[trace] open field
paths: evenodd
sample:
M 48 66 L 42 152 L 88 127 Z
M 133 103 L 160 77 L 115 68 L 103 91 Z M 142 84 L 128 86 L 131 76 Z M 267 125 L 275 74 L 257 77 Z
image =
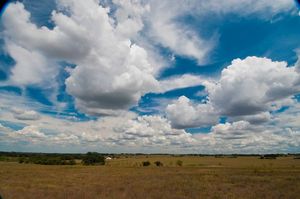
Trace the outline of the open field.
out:
M 244 157 L 232 158 L 226 157 L 222 158 L 189 156 L 181 157 L 151 155 L 149 156 L 132 156 L 128 158 L 122 158 L 110 160 L 103 166 L 85 166 L 79 165 L 69 166 L 54 166 L 30 164 L 21 164 L 14 162 L 0 162 L 0 193 L 4 199 L 32 198 L 108 198 L 121 199 L 140 198 L 145 199 L 152 198 L 156 199 L 163 198 L 169 199 L 200 198 L 268 198 L 272 199 L 281 198 L 288 198 L 295 199 L 300 198 L 300 159 L 293 159 L 293 157 L 282 157 L 275 159 L 259 159 L 259 157 Z M 142 161 L 150 161 L 151 165 L 147 167 L 142 166 Z M 158 167 L 153 164 L 156 161 L 161 161 L 164 166 Z M 179 159 L 184 163 L 181 167 L 176 164 Z

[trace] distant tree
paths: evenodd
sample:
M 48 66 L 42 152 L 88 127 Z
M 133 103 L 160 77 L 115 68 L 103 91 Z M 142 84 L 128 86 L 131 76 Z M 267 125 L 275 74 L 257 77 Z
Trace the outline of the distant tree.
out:
M 24 157 L 20 157 L 18 161 L 18 162 L 22 164 L 23 163 L 25 163 L 25 158 Z
M 157 161 L 153 163 L 157 166 L 163 166 L 163 163 L 159 161 Z
M 142 162 L 143 166 L 150 166 L 151 163 L 149 161 L 146 161 Z
M 100 165 L 104 165 L 105 163 L 105 157 L 95 152 L 89 152 L 83 157 L 82 162 L 85 165 L 93 165 L 97 164 Z
M 179 160 L 177 160 L 176 163 L 177 166 L 182 166 L 183 165 L 183 161 Z

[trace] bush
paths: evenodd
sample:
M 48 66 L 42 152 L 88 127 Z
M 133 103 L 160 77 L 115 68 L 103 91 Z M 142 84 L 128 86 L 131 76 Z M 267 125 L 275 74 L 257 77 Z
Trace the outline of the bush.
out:
M 149 161 L 146 161 L 142 162 L 143 166 L 150 166 L 151 163 Z
M 183 165 L 183 161 L 179 160 L 177 160 L 176 163 L 177 166 L 182 166 Z
M 18 162 L 21 164 L 25 162 L 25 158 L 21 157 L 22 158 L 19 158 Z
M 88 152 L 85 156 L 84 158 L 83 156 L 82 163 L 85 165 L 96 165 L 96 164 L 100 165 L 104 165 L 105 163 L 105 157 L 95 152 Z
M 163 166 L 163 163 L 159 162 L 161 161 L 157 161 L 153 163 L 157 166 Z

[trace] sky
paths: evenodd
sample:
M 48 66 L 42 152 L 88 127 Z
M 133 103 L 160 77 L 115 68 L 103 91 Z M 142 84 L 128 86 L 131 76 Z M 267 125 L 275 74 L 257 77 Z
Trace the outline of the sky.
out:
M 202 154 L 263 153 L 300 153 L 300 7 L 294 0 L 229 0 L 225 1 L 205 0 L 125 0 L 23 0 L 21 1 L 10 1 L 2 11 L 0 18 L 0 151 L 55 152 L 81 152 L 94 151 L 106 153 L 198 153 Z

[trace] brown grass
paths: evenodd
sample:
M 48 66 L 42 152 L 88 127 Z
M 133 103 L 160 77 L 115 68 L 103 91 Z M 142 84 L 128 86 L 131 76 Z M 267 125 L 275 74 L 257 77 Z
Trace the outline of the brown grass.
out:
M 123 158 L 109 161 L 107 165 L 103 166 L 48 166 L 28 164 L 20 164 L 12 162 L 0 162 L 0 193 L 4 199 L 49 198 L 102 198 L 123 199 L 140 198 L 145 199 L 152 198 L 157 199 L 161 198 L 165 199 L 206 198 L 268 198 L 272 199 L 281 198 L 300 198 L 300 160 L 296 160 L 291 157 L 285 157 L 274 160 L 261 160 L 256 157 L 223 158 L 205 157 L 180 157 L 160 156 L 138 157 Z M 152 164 L 150 167 L 140 167 L 141 162 L 149 160 Z M 152 163 L 159 160 L 164 164 L 164 167 L 157 167 Z M 183 160 L 183 167 L 176 166 L 176 160 Z

